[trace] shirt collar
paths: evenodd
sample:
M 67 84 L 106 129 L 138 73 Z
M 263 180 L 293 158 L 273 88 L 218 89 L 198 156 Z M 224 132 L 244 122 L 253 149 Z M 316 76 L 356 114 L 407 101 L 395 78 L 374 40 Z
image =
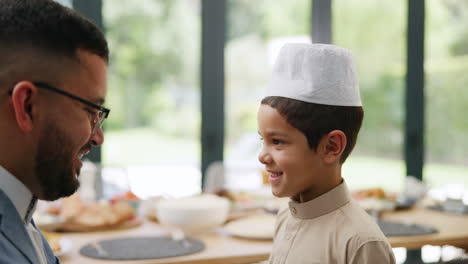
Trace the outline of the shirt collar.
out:
M 299 219 L 311 219 L 316 218 L 329 213 L 341 207 L 349 202 L 351 198 L 349 191 L 345 182 L 343 181 L 341 184 L 324 194 L 310 201 L 303 203 L 299 203 L 293 200 L 289 201 L 289 208 L 292 216 Z
M 20 181 L 9 172 L 0 165 L 0 189 L 4 192 L 14 205 L 20 216 L 24 221 L 26 223 L 30 223 L 32 215 L 34 213 L 37 202 L 37 198 L 33 196 L 29 189 Z

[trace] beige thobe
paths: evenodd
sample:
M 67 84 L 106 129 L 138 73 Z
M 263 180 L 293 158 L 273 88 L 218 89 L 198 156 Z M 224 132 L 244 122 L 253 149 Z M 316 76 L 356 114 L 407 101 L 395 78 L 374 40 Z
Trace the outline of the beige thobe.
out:
M 345 182 L 343 182 L 332 190 L 310 201 L 303 203 L 299 203 L 292 200 L 288 203 L 290 208 L 286 208 L 279 213 L 276 225 L 273 249 L 269 260 L 269 264 L 388 264 L 394 264 L 395 260 L 392 249 L 388 241 L 375 222 L 357 203 L 352 200 Z

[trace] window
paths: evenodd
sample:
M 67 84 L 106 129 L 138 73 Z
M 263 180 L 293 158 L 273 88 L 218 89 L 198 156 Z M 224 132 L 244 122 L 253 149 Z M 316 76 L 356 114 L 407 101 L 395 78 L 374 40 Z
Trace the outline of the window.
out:
M 406 60 L 406 1 L 360 0 L 338 0 L 333 2 L 332 10 L 333 18 L 333 42 L 338 45 L 350 49 L 355 57 L 358 68 L 358 75 L 364 110 L 364 120 L 355 149 L 343 166 L 343 176 L 351 188 L 383 187 L 392 191 L 401 191 L 403 187 L 405 170 L 403 157 L 404 125 L 404 99 Z
M 105 143 L 102 150 L 103 180 L 111 182 L 120 175 L 128 178 L 128 184 L 132 191 L 143 198 L 154 195 L 166 194 L 173 196 L 195 193 L 200 190 L 201 175 L 199 170 L 200 150 L 199 130 L 200 122 L 199 90 L 198 79 L 200 35 L 200 2 L 192 0 L 156 1 L 143 0 L 139 1 L 123 0 L 117 4 L 113 1 L 105 0 L 103 8 L 104 23 L 110 48 L 110 58 L 107 105 L 113 110 L 105 125 Z
M 257 111 L 268 81 L 271 75 L 271 67 L 280 48 L 286 42 L 310 42 L 309 31 L 310 0 L 280 1 L 271 1 L 229 0 L 228 5 L 227 41 L 225 50 L 226 72 L 226 121 L 225 160 L 227 168 L 226 180 L 229 189 L 253 189 L 262 186 L 261 170 L 262 166 L 257 158 L 261 144 L 260 138 L 257 132 Z
M 429 0 L 426 5 L 426 44 L 425 71 L 426 75 L 425 84 L 426 115 L 425 122 L 426 131 L 425 135 L 426 151 L 424 173 L 424 177 L 432 187 L 442 187 L 448 183 L 468 185 L 468 120 L 466 116 L 468 109 L 468 74 L 468 30 L 466 26 L 468 22 L 468 3 L 464 1 L 445 1 Z

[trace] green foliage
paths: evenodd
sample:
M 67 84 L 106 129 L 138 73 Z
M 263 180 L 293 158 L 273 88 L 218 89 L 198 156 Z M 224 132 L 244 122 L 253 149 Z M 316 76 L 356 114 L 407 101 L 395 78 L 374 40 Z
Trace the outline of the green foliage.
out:
M 247 0 L 228 0 L 227 3 L 227 42 L 243 36 L 255 33 L 264 34 L 264 29 L 262 23 L 263 19 L 262 8 L 258 8 L 258 6 L 265 6 L 265 0 L 259 0 L 255 1 Z
M 429 67 L 426 83 L 426 96 L 427 100 L 426 111 L 426 141 L 428 148 L 428 159 L 432 161 L 447 162 L 452 162 L 462 164 L 466 164 L 468 144 L 468 120 L 465 115 L 468 111 L 468 89 L 466 89 L 468 82 L 468 56 L 458 57 L 448 60 L 436 61 L 437 67 Z
M 269 69 L 267 53 L 265 44 L 257 35 L 247 35 L 231 41 L 227 44 L 226 51 L 226 110 L 226 131 L 228 144 L 235 144 L 237 139 L 245 133 L 257 130 L 256 115 L 256 111 L 260 101 L 262 93 L 269 76 Z
M 460 56 L 468 54 L 468 1 L 464 0 L 443 0 L 438 4 L 442 4 L 446 12 L 447 16 L 450 20 L 454 32 L 454 36 L 451 40 L 449 48 L 450 54 L 454 56 Z
M 163 0 L 141 0 L 137 2 L 126 0 L 120 0 L 116 6 L 114 2 L 107 1 L 104 10 L 106 32 L 111 52 L 110 59 L 109 83 L 111 88 L 109 92 L 109 103 L 113 109 L 120 109 L 112 112 L 107 129 L 116 129 L 156 125 L 161 123 L 154 122 L 169 111 L 177 111 L 172 105 L 181 99 L 171 94 L 167 96 L 157 96 L 159 89 L 169 89 L 166 87 L 176 87 L 181 91 L 193 89 L 198 78 L 197 72 L 193 70 L 198 61 L 199 33 L 199 23 L 195 23 L 197 17 L 196 10 L 191 6 L 193 2 L 180 0 L 176 1 Z M 197 103 L 193 101 L 189 104 L 193 106 Z
M 355 152 L 368 155 L 373 155 L 390 158 L 398 158 L 401 156 L 403 140 L 402 130 L 404 117 L 403 114 L 404 107 L 403 96 L 404 83 L 401 74 L 387 72 L 379 75 L 377 80 L 371 80 L 367 82 L 361 82 L 361 94 L 364 110 L 364 120 Z M 382 140 L 384 136 L 385 140 Z
M 457 40 L 451 45 L 450 50 L 451 54 L 455 56 L 466 55 L 468 54 L 468 32 L 463 32 Z
M 271 70 L 269 62 L 270 57 L 269 42 L 275 38 L 285 36 L 305 35 L 309 34 L 310 8 L 310 0 L 281 1 L 275 0 L 228 0 L 228 41 L 226 45 L 226 107 L 227 111 L 226 133 L 227 145 L 235 144 L 240 137 L 246 133 L 250 133 L 257 130 L 256 111 L 263 94 L 265 86 L 269 79 Z
M 104 16 L 111 53 L 108 102 L 113 111 L 106 125 L 107 130 L 119 130 L 123 128 L 149 127 L 164 134 L 198 140 L 200 117 L 198 78 L 199 68 L 200 26 L 199 1 L 189 0 L 121 0 L 117 2 L 109 0 L 105 2 Z M 333 42 L 351 50 L 356 58 L 365 113 L 364 123 L 355 152 L 382 157 L 402 158 L 403 144 L 405 71 L 406 59 L 406 42 L 407 0 L 333 0 Z M 226 94 L 227 140 L 231 143 L 236 141 L 244 132 L 256 132 L 256 111 L 271 72 L 269 44 L 281 37 L 310 35 L 310 0 L 228 0 L 228 25 L 226 49 Z M 468 5 L 466 0 L 428 0 L 426 8 L 426 95 L 426 133 L 427 159 L 431 161 L 466 163 L 468 143 L 468 119 L 463 116 L 467 111 L 468 87 Z
M 287 35 L 303 35 L 309 33 L 310 15 L 310 0 L 290 0 L 286 1 L 276 0 L 228 0 L 228 41 L 248 35 L 257 34 L 262 40 L 268 40 Z
M 275 0 L 273 1 L 269 1 L 264 7 L 264 27 L 265 29 L 264 38 L 268 40 L 278 37 L 300 35 L 308 35 L 310 32 L 311 6 L 310 5 L 311 1 L 307 0 L 289 0 L 287 1 Z

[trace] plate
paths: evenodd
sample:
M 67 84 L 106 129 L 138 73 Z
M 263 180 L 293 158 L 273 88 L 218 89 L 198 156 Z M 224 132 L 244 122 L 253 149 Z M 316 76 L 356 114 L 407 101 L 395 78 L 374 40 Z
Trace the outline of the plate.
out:
M 42 233 L 47 241 L 54 254 L 57 256 L 63 256 L 67 254 L 71 251 L 72 247 L 72 242 L 70 239 L 64 238 L 63 237 L 60 233 L 52 232 L 42 231 Z
M 62 257 L 69 253 L 72 249 L 72 241 L 69 239 L 65 238 L 61 238 L 59 242 L 60 246 L 60 250 L 58 251 L 54 251 L 55 256 L 60 257 Z
M 256 215 L 243 218 L 238 220 L 232 221 L 225 225 L 224 229 L 231 235 L 238 237 L 251 239 L 272 240 L 274 235 L 276 216 L 269 214 L 264 214 L 260 215 Z
M 417 200 L 416 198 L 407 197 L 403 196 L 398 196 L 396 199 L 396 208 L 394 209 L 406 209 L 410 208 L 416 204 Z

